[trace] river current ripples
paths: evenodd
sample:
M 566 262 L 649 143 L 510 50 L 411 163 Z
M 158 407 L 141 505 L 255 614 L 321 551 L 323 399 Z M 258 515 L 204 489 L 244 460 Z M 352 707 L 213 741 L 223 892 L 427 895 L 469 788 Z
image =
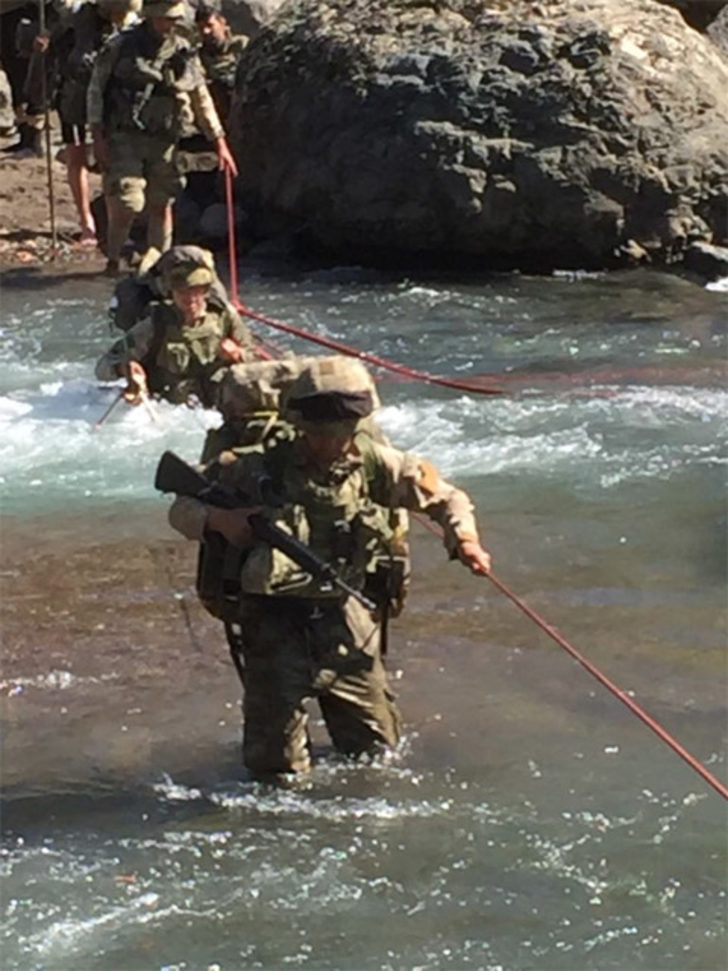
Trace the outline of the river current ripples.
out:
M 74 711 L 89 714 L 84 733 L 67 737 L 68 782 L 34 764 L 8 764 L 3 845 L 3 969 L 15 971 L 228 971 L 296 967 L 336 971 L 618 969 L 718 971 L 726 965 L 725 812 L 721 798 L 487 584 L 464 575 L 427 536 L 416 544 L 418 572 L 408 610 L 395 624 L 391 664 L 408 731 L 400 751 L 383 763 L 350 765 L 330 753 L 318 723 L 319 759 L 311 777 L 297 787 L 277 789 L 248 780 L 238 764 L 238 691 L 230 670 L 195 708 L 185 694 L 147 693 L 106 646 L 94 661 L 56 657 L 41 674 L 21 664 L 0 681 L 4 720 L 10 728 L 34 705 L 38 735 L 25 743 L 40 750 Z M 655 274 L 564 274 L 545 280 L 506 275 L 468 283 L 447 278 L 407 279 L 346 267 L 327 270 L 249 270 L 243 277 L 243 299 L 258 311 L 430 373 L 502 383 L 503 397 L 479 397 L 380 373 L 381 423 L 396 445 L 425 455 L 474 496 L 499 575 L 626 688 L 717 775 L 724 778 L 726 385 L 724 368 L 728 295 Z M 118 391 L 93 380 L 93 362 L 111 341 L 104 318 L 107 286 L 66 281 L 51 291 L 6 289 L 0 342 L 5 365 L 0 382 L 0 469 L 6 528 L 65 542 L 83 525 L 85 542 L 102 545 L 139 517 L 165 539 L 165 502 L 152 489 L 153 468 L 166 447 L 194 461 L 215 414 L 155 403 L 155 416 L 119 405 L 99 431 L 93 426 Z M 266 330 L 264 336 L 288 351 L 320 352 L 299 340 Z M 94 728 L 119 734 L 119 749 L 94 744 Z M 121 592 L 128 607 L 157 595 L 146 588 Z M 154 663 L 154 626 L 148 625 L 144 674 Z M 149 716 L 148 735 L 133 726 Z

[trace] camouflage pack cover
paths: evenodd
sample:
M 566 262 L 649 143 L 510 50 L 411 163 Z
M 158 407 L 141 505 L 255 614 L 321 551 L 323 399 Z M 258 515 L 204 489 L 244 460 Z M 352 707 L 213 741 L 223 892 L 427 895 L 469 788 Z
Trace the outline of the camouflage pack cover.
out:
M 357 361 L 339 356 L 323 357 L 299 356 L 277 360 L 234 365 L 227 372 L 221 386 L 221 403 L 223 407 L 233 401 L 241 407 L 251 410 L 286 410 L 288 399 L 297 393 L 296 389 L 316 389 L 304 393 L 313 393 L 329 389 L 323 386 L 335 381 L 339 384 L 349 375 L 348 381 L 352 384 L 352 390 L 367 390 L 372 396 L 374 408 L 380 405 L 373 379 L 367 370 Z

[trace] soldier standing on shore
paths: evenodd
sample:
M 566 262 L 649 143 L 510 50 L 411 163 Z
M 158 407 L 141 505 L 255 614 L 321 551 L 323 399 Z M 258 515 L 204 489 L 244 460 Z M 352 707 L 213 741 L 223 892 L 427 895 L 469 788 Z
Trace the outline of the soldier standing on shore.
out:
M 108 213 L 107 274 L 117 275 L 122 251 L 134 218 L 148 206 L 147 244 L 163 252 L 172 244 L 173 226 L 172 203 L 182 184 L 175 157 L 185 111 L 191 107 L 198 125 L 215 147 L 220 168 L 228 168 L 237 175 L 237 168 L 207 86 L 198 56 L 174 28 L 186 17 L 184 0 L 145 0 L 142 23 L 110 40 L 96 61 L 88 93 L 88 115 L 97 159 L 104 172 L 104 189 Z
M 88 87 L 94 63 L 100 49 L 111 36 L 134 23 L 141 8 L 141 0 L 98 0 L 98 3 L 84 3 L 49 36 L 39 36 L 36 42 L 37 51 L 48 56 L 51 78 L 58 77 L 57 108 L 61 123 L 61 134 L 65 146 L 68 181 L 78 213 L 81 227 L 81 246 L 96 246 L 96 229 L 90 205 L 86 135 L 86 107 Z
M 233 35 L 226 19 L 222 13 L 219 0 L 199 0 L 195 13 L 195 21 L 201 44 L 199 53 L 214 103 L 225 128 L 228 130 L 230 107 L 237 66 L 241 53 L 250 41 L 246 35 Z

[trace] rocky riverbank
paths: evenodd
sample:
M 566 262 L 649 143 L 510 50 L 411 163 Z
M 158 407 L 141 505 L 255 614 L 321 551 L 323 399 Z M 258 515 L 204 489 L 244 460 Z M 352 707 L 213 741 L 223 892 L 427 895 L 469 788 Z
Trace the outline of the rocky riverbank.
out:
M 57 244 L 54 252 L 49 189 L 48 166 L 45 158 L 16 158 L 7 152 L 0 163 L 0 271 L 52 269 L 59 272 L 75 271 L 97 273 L 103 270 L 105 259 L 99 249 L 81 247 L 77 214 L 67 181 L 65 165 L 54 158 L 51 167 L 54 218 Z M 100 175 L 90 174 L 92 191 L 100 192 Z M 53 153 L 61 146 L 54 142 Z
M 255 37 L 241 58 L 231 128 L 242 175 L 237 184 L 235 220 L 239 254 L 243 257 L 258 243 L 275 240 L 274 255 L 296 253 L 317 259 L 412 268 L 423 266 L 537 271 L 644 266 L 682 268 L 707 281 L 728 275 L 728 54 L 728 8 L 716 3 L 659 3 L 654 0 L 542 0 L 538 5 L 522 0 L 453 0 L 436 6 L 417 0 L 295 0 L 258 5 Z M 53 266 L 100 272 L 103 255 L 80 247 L 75 212 L 62 163 L 54 159 L 52 170 L 57 246 L 53 252 L 46 161 L 4 157 L 0 199 L 0 267 Z M 176 203 L 177 240 L 225 249 L 228 228 L 224 186 L 206 154 L 185 153 L 188 187 Z M 230 6 L 231 20 L 250 15 L 251 3 Z M 92 191 L 100 192 L 100 176 L 93 174 Z

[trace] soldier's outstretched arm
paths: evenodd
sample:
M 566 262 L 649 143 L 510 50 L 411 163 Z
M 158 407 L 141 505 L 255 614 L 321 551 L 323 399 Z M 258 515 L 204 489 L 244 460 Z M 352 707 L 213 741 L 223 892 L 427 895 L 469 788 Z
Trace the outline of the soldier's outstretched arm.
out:
M 473 504 L 468 494 L 443 478 L 435 466 L 426 459 L 385 446 L 376 446 L 378 460 L 372 498 L 379 503 L 390 508 L 402 507 L 414 512 L 424 513 L 442 527 L 444 543 L 451 558 L 457 558 L 475 573 L 486 575 L 491 570 L 491 556 L 481 543 Z
M 101 381 L 114 381 L 121 377 L 129 376 L 128 366 L 131 361 L 138 361 L 143 363 L 152 346 L 154 334 L 154 327 L 151 319 L 146 318 L 137 323 L 100 358 L 96 364 L 95 373 L 96 378 Z
M 220 169 L 229 169 L 233 176 L 238 176 L 238 170 L 236 162 L 228 145 L 223 127 L 208 88 L 201 65 L 199 69 L 200 82 L 189 91 L 190 102 L 197 124 L 209 141 L 214 142 Z

